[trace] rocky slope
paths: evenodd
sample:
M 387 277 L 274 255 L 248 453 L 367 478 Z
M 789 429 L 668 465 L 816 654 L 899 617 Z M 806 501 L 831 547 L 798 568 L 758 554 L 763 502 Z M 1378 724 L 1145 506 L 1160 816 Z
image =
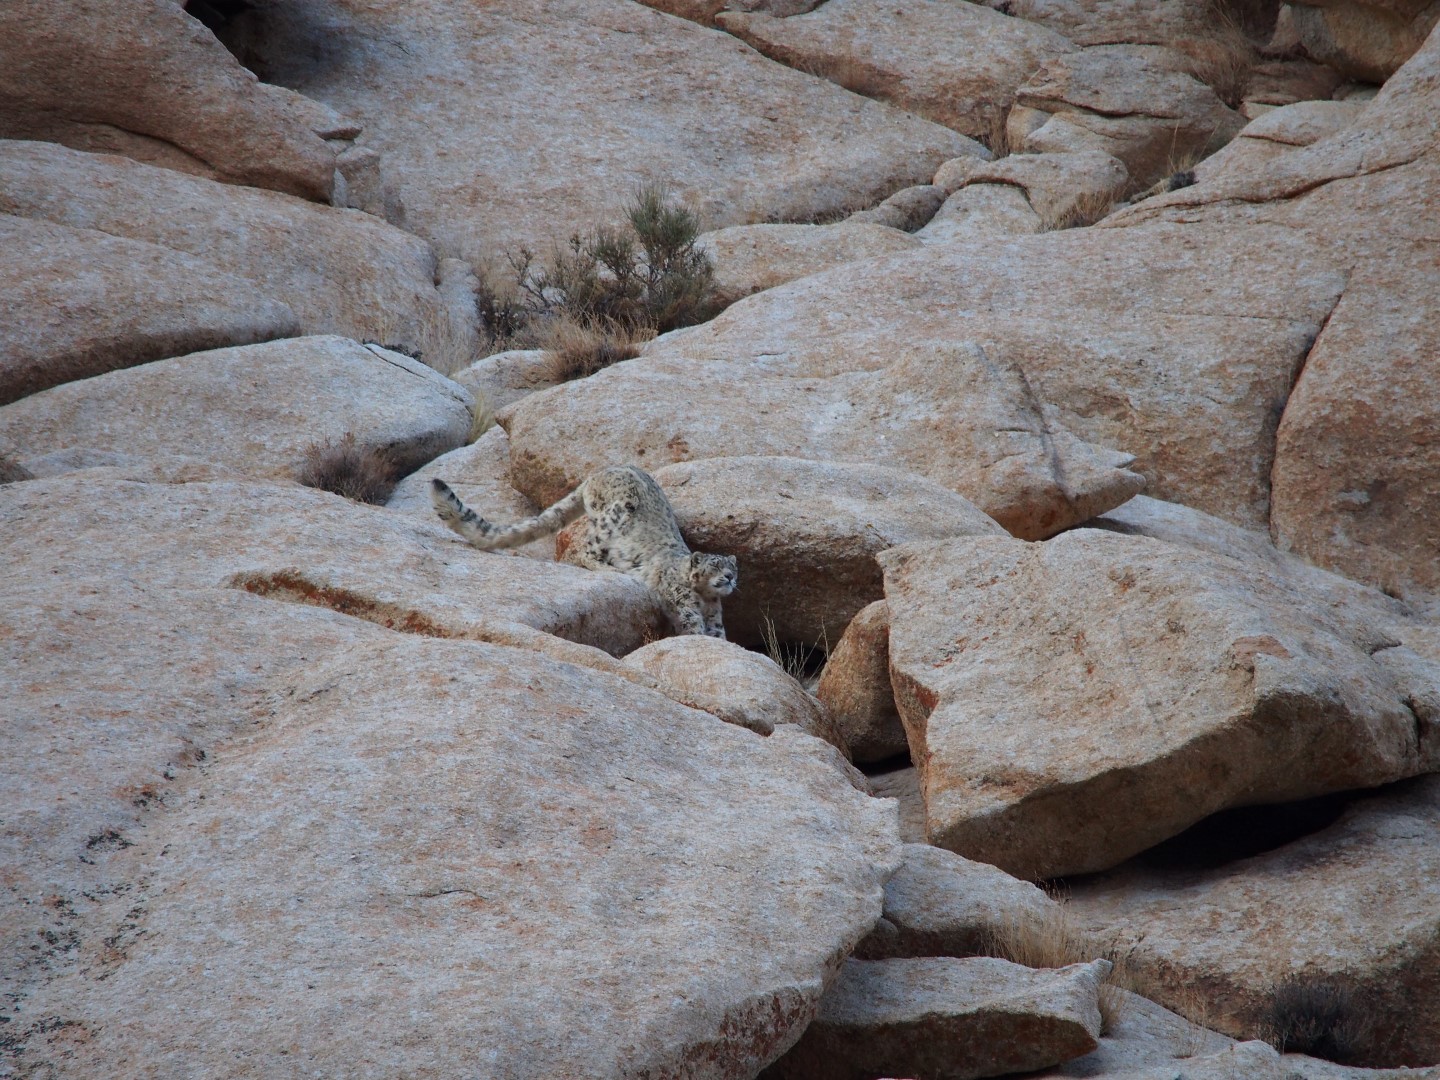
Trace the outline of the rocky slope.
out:
M 873 2 L 869 0 L 286 0 L 22 0 L 0 8 L 0 1014 L 0 1074 L 28 1077 L 959 1078 L 1012 1075 L 1150 1080 L 1440 1080 L 1440 326 L 1440 30 L 1433 0 Z M 510 552 L 477 552 L 434 517 L 427 486 L 438 475 L 493 520 L 529 517 L 602 466 L 627 462 L 653 472 L 694 548 L 737 556 L 741 587 L 724 605 L 729 641 L 672 637 L 659 598 L 633 576 L 571 565 L 579 524 Z M 571 235 L 620 226 L 641 183 L 696 214 L 717 293 L 696 324 L 657 336 L 608 324 L 586 355 L 543 313 L 578 296 L 532 276 Z

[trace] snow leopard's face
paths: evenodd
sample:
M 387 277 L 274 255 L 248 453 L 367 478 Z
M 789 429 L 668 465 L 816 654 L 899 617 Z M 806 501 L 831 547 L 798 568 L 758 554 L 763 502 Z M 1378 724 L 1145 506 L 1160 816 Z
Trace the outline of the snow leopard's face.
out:
M 732 594 L 738 585 L 738 566 L 735 557 L 701 553 L 693 553 L 690 558 L 691 567 L 690 574 L 691 582 L 697 593 L 704 595 L 723 597 Z

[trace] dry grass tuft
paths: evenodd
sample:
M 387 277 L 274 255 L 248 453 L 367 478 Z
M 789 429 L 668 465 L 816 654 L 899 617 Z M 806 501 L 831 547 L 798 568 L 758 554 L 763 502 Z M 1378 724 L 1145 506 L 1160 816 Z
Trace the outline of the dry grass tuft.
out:
M 33 474 L 10 455 L 5 453 L 0 453 L 0 484 L 8 484 L 33 479 Z
M 475 442 L 497 422 L 494 411 L 490 406 L 488 401 L 483 395 L 476 393 L 472 417 L 472 425 L 466 441 L 468 445 Z
M 1260 59 L 1258 50 L 1248 37 L 1230 8 L 1221 0 L 1212 0 L 1203 32 L 1171 42 L 1172 47 L 1188 57 L 1187 72 L 1213 89 L 1218 97 L 1229 107 L 1238 108 L 1248 88 L 1254 70 Z
M 1033 969 L 1058 968 L 1099 958 L 1109 959 L 1113 969 L 1099 987 L 1098 1001 L 1102 1024 L 1102 1034 L 1110 1032 L 1123 1016 L 1126 990 L 1136 991 L 1136 980 L 1129 963 L 1129 954 L 1112 949 L 1100 949 L 1072 923 L 1067 905 L 1060 899 L 1041 917 L 1017 917 L 1012 915 L 988 934 L 987 953 Z
M 795 644 L 780 641 L 772 619 L 767 614 L 762 617 L 762 627 L 761 638 L 767 656 L 798 682 L 804 680 L 807 673 L 806 666 L 809 650 Z
M 1365 1002 L 1349 988 L 1341 984 L 1299 976 L 1293 976 L 1277 984 L 1264 1021 L 1268 1040 L 1281 1052 L 1299 1053 L 1343 1062 L 1352 1058 L 1361 1048 L 1374 1025 L 1374 1018 Z
M 568 318 L 559 318 L 546 329 L 544 341 L 544 381 L 552 384 L 586 377 L 621 361 L 638 357 L 640 345 L 654 336 L 653 331 L 629 329 L 623 325 L 599 321 L 583 322 Z
M 1089 226 L 1108 216 L 1114 208 L 1116 202 L 1109 193 L 1099 192 L 1088 192 L 1071 202 L 1067 208 L 1059 212 L 1050 212 L 1041 214 L 1041 231 L 1052 231 Z
M 1009 156 L 1011 151 L 1008 129 L 1008 110 L 994 109 L 986 112 L 985 117 L 986 131 L 977 139 L 992 153 L 994 161 Z
M 305 448 L 303 461 L 295 476 L 301 484 L 336 494 L 363 503 L 382 504 L 392 492 L 398 479 L 398 471 L 392 459 L 382 451 L 358 446 L 354 433 L 348 432 L 337 442 L 326 439 L 324 443 L 313 442 Z

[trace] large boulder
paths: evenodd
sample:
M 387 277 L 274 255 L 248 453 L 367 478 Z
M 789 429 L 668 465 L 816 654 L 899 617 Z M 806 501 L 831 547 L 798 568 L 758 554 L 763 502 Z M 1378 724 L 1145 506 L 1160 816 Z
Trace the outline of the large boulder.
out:
M 81 153 L 48 143 L 0 141 L 0 212 L 146 242 L 209 260 L 215 268 L 252 282 L 256 294 L 283 298 L 298 318 L 302 334 L 333 333 L 407 350 L 444 371 L 469 359 L 474 347 L 475 302 L 452 314 L 436 287 L 437 261 L 426 243 L 363 212 L 315 205 L 289 195 L 216 182 L 107 155 Z
M 1374 1066 L 1423 1065 L 1440 1061 L 1440 895 L 1440 778 L 1428 777 L 1361 797 L 1340 808 L 1331 801 L 1295 809 L 1285 819 L 1261 808 L 1221 819 L 1162 850 L 1102 876 L 1073 883 L 1069 910 L 1078 927 L 1115 941 L 1149 995 L 1172 1007 L 1183 1005 L 1203 986 L 1211 1025 L 1238 1037 L 1265 1037 L 1278 987 L 1291 979 L 1348 993 L 1351 1015 L 1335 1018 L 1353 1027 L 1352 1061 Z M 1252 854 L 1245 849 L 1268 836 L 1271 849 Z M 1297 826 L 1312 830 L 1287 843 Z
M 1040 545 L 991 538 L 908 546 L 883 555 L 890 620 L 890 665 L 895 694 L 922 780 L 930 841 L 1030 879 L 1104 870 L 1225 807 L 1279 802 L 1400 779 L 1440 767 L 1440 739 L 1409 703 L 1434 691 L 1435 671 L 1387 662 L 1375 654 L 1400 646 L 1411 629 L 1394 601 L 1334 578 L 1333 592 L 1313 591 L 1306 577 L 1265 562 L 1212 555 L 1142 537 L 1079 529 Z
M 1110 154 L 1092 150 L 1067 153 L 1016 154 L 992 162 L 978 163 L 968 173 L 967 184 L 1007 184 L 1019 188 L 1046 228 L 1055 228 L 1090 224 L 1105 214 L 1127 187 L 1128 173 L 1124 164 Z
M 992 360 L 980 346 L 952 341 L 932 348 L 909 350 L 883 368 L 823 378 L 797 378 L 760 369 L 745 372 L 743 396 L 732 385 L 739 374 L 724 364 L 638 359 L 617 365 L 589 378 L 527 397 L 499 415 L 511 438 L 513 484 L 536 502 L 546 506 L 570 491 L 591 472 L 611 464 L 635 463 L 651 471 L 678 461 L 743 455 L 884 466 L 920 474 L 965 497 L 1011 532 L 1025 537 L 1045 537 L 1127 500 L 1145 484 L 1142 476 L 1128 470 L 1129 456 L 1078 440 L 1030 392 L 1023 372 Z
M 837 265 L 919 248 L 922 242 L 898 229 L 876 224 L 842 222 L 829 225 L 786 224 L 764 224 L 733 226 L 704 234 L 699 242 L 715 265 L 716 288 L 728 299 L 737 299 Z
M 328 203 L 334 186 L 335 156 L 324 137 L 357 133 L 314 123 L 316 111 L 284 90 L 263 85 L 216 40 L 208 28 L 172 0 L 19 0 L 0 9 L 0 41 L 5 42 L 0 67 L 0 138 L 53 141 L 82 150 L 120 153 L 143 161 L 238 184 L 269 188 Z
M 1111 967 L 1104 959 L 1053 971 L 1037 971 L 992 958 L 959 959 L 942 957 L 869 961 L 850 959 L 821 1002 L 820 1012 L 793 1049 L 765 1074 L 767 1080 L 866 1080 L 878 1076 L 908 1076 L 923 1080 L 963 1080 L 1033 1070 L 1091 1052 L 1096 1046 L 1100 1027 L 1097 988 Z
M 1293 23 L 1301 45 L 1309 55 L 1353 78 L 1378 83 L 1384 82 L 1415 54 L 1440 18 L 1440 5 L 1432 0 L 1312 0 L 1308 3 L 1291 3 Z
M 1056 405 L 1060 423 L 1081 438 L 1134 454 L 1148 492 L 1255 526 L 1267 525 L 1275 426 L 1297 372 L 1346 283 L 1345 272 L 1318 258 L 1313 244 L 1289 229 L 1261 225 L 1197 233 L 1186 225 L 1155 222 L 1142 229 L 1096 228 L 927 246 L 926 250 L 837 268 L 746 298 L 706 325 L 664 336 L 644 348 L 644 362 L 669 361 L 688 373 L 684 395 L 693 396 L 712 383 L 744 378 L 748 396 L 765 385 L 763 375 L 813 378 L 903 364 L 951 350 L 955 341 L 979 340 L 996 371 L 1023 373 L 1025 387 L 996 386 L 1018 408 L 1029 399 Z M 751 441 L 755 416 L 728 425 L 723 439 Z M 894 406 L 882 417 L 856 416 L 857 422 L 892 425 Z M 803 393 L 812 400 L 844 380 L 831 380 Z M 1008 186 L 976 185 L 1012 194 L 1024 206 L 1024 193 Z M 955 489 L 988 510 L 985 498 L 958 485 Z M 683 392 L 674 381 L 666 387 L 672 401 Z M 664 439 L 689 431 L 673 423 Z M 948 485 L 943 474 L 917 469 Z M 889 396 L 905 401 L 899 386 Z
M 749 1078 L 797 1038 L 846 953 L 871 925 L 898 854 L 890 810 L 856 790 L 806 735 L 760 739 L 624 680 L 513 648 L 395 633 L 325 612 L 292 609 L 221 590 L 189 589 L 131 603 L 124 592 L 3 605 L 7 648 L 29 662 L 5 666 L 6 698 L 23 719 L 5 727 L 6 756 L 35 763 L 11 807 L 28 827 L 44 819 L 59 877 L 41 881 L 6 842 L 6 876 L 27 894 L 4 902 L 30 925 L 58 923 L 57 947 L 11 1000 L 8 1048 L 22 1069 L 71 1078 L 145 1071 L 277 1078 L 303 1072 L 373 1076 L 449 1072 L 512 1077 L 677 1075 Z M 97 783 L 82 788 L 75 777 L 82 762 Z
M 883 99 L 967 135 L 994 142 L 1019 87 L 1045 60 L 1074 50 L 1074 45 L 1061 35 L 1023 20 L 1008 18 L 979 5 L 938 0 L 913 0 L 901 9 L 880 0 L 829 0 L 811 12 L 780 18 L 767 13 L 726 12 L 716 16 L 716 23 L 778 61 L 824 76 L 860 94 Z
M 471 425 L 471 398 L 462 388 L 410 357 L 329 335 L 204 352 L 134 367 L 54 388 L 0 408 L 0 450 L 24 459 L 75 446 L 137 455 L 181 454 L 213 461 L 256 476 L 290 476 L 304 463 L 307 447 L 353 434 L 358 447 L 383 452 L 393 467 L 405 472 L 463 443 Z
M 100 469 L 0 487 L 0 540 L 7 569 L 18 581 L 62 572 L 73 577 L 100 576 L 123 564 L 127 580 L 176 588 L 236 588 L 282 600 L 326 607 L 391 628 L 435 637 L 500 638 L 518 627 L 541 631 L 620 655 L 631 652 L 664 623 L 656 599 L 641 583 L 624 575 L 477 552 L 437 521 L 426 522 L 289 483 L 248 480 L 142 483 Z
M 600 223 L 620 224 L 625 204 L 641 182 L 666 184 L 713 228 L 765 220 L 808 221 L 840 209 L 871 204 L 903 186 L 928 181 L 938 163 L 963 151 L 965 140 L 949 130 L 770 62 L 729 36 L 624 0 L 520 0 L 502 5 L 455 4 L 447 0 L 302 0 L 256 0 L 221 33 L 270 79 L 319 99 L 364 123 L 362 144 L 382 154 L 382 169 L 404 203 L 407 227 L 472 263 L 504 266 L 502 255 L 526 245 L 546 255 L 550 245 Z M 337 67 L 365 73 L 363 78 L 336 78 Z
M 0 336 L 0 405 L 69 381 L 189 352 L 291 336 L 299 332 L 299 320 L 282 298 L 257 291 L 254 282 L 221 271 L 213 262 L 153 244 L 119 238 L 93 229 L 77 229 L 0 214 Z

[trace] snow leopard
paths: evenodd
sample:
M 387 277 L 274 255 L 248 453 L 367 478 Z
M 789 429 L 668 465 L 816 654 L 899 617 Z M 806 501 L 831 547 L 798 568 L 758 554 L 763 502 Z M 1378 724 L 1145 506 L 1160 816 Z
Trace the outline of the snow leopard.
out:
M 676 634 L 725 638 L 721 601 L 738 587 L 738 566 L 734 557 L 691 551 L 682 537 L 672 507 L 652 476 L 635 466 L 613 466 L 591 474 L 574 491 L 535 517 L 503 527 L 487 521 L 466 507 L 450 487 L 438 478 L 432 480 L 431 499 L 441 519 L 468 542 L 484 551 L 515 547 L 559 530 L 584 514 L 587 524 L 577 557 L 586 568 L 611 568 L 639 578 L 657 594 Z

